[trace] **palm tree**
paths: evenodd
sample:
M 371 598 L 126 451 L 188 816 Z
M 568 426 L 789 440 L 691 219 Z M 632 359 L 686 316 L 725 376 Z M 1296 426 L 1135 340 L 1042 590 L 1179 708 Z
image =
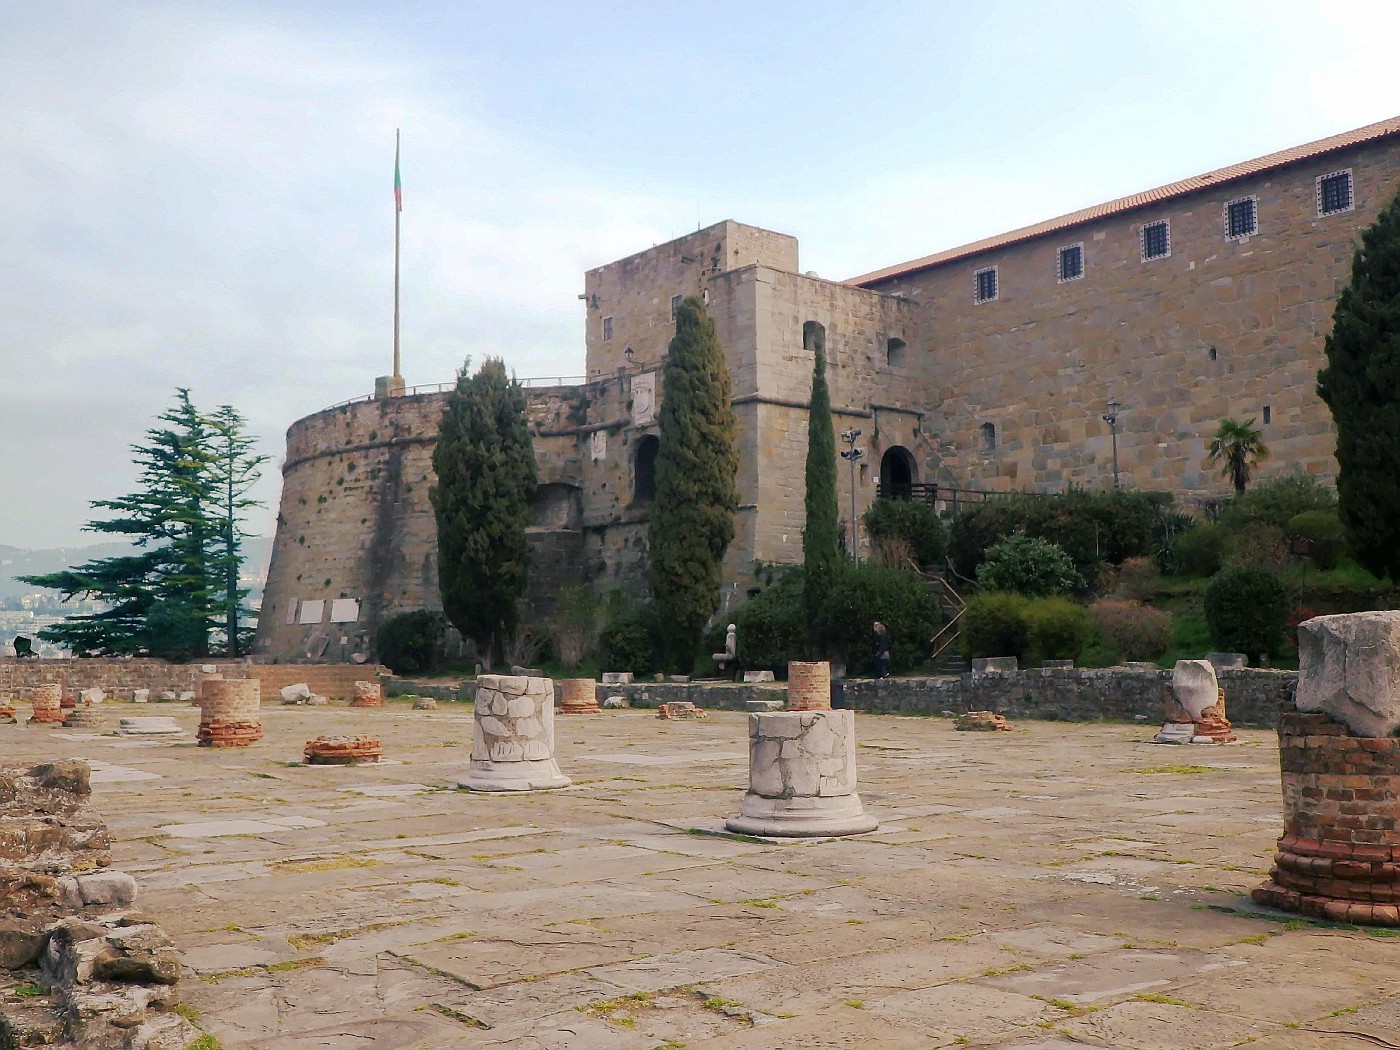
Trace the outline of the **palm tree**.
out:
M 1243 494 L 1250 479 L 1252 468 L 1269 455 L 1269 449 L 1263 444 L 1261 432 L 1254 427 L 1255 418 L 1241 422 L 1226 417 L 1221 423 L 1208 447 L 1208 461 L 1212 463 L 1222 463 L 1222 475 L 1231 481 L 1237 494 Z

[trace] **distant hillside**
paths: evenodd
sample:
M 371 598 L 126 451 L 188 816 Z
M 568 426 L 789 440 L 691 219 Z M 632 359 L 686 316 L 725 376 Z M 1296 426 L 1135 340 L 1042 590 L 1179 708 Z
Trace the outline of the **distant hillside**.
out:
M 132 545 L 118 541 L 83 546 L 42 549 L 27 549 L 0 544 L 0 599 L 15 598 L 35 590 L 34 586 L 18 582 L 15 577 L 23 575 L 40 575 L 59 571 L 102 558 L 122 556 L 137 550 Z M 255 578 L 257 582 L 253 587 L 254 597 L 260 594 L 265 579 L 272 540 L 267 537 L 250 537 L 244 544 L 245 565 L 244 574 Z

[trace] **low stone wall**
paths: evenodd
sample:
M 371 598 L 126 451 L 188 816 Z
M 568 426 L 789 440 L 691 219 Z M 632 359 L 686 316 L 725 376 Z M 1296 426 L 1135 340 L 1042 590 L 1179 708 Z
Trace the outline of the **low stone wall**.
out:
M 455 683 L 431 683 L 419 681 L 409 678 L 386 674 L 380 678 L 386 697 L 415 696 L 429 697 L 441 701 L 461 701 L 472 702 L 475 694 L 475 685 L 471 680 Z
M 959 714 L 974 710 L 989 710 L 1014 718 L 1078 721 L 1162 721 L 1165 693 L 1171 682 L 1171 671 L 1121 668 L 1093 669 L 1060 669 L 1056 668 L 952 677 L 847 680 L 844 684 L 845 705 L 854 710 L 890 714 L 937 715 L 949 711 Z M 1216 673 L 1225 692 L 1228 719 L 1237 726 L 1274 729 L 1284 704 L 1291 702 L 1297 672 L 1256 669 L 1222 669 Z M 686 700 L 707 709 L 744 710 L 748 701 L 782 699 L 787 695 L 784 685 L 691 682 L 600 686 L 599 696 L 622 695 L 635 707 L 654 707 L 663 702 Z
M 329 664 L 263 664 L 234 660 L 216 660 L 179 664 L 149 658 L 31 659 L 0 658 L 0 702 L 8 698 L 26 699 L 33 687 L 50 682 L 62 685 L 71 693 L 87 688 L 100 688 L 115 699 L 128 699 L 134 689 L 149 689 L 154 695 L 167 691 L 178 693 L 194 691 L 197 680 L 204 676 L 201 667 L 211 666 L 225 678 L 259 679 L 264 697 L 272 696 L 284 686 L 305 681 L 313 692 L 335 699 L 353 699 L 355 680 L 374 681 L 387 670 L 377 665 Z

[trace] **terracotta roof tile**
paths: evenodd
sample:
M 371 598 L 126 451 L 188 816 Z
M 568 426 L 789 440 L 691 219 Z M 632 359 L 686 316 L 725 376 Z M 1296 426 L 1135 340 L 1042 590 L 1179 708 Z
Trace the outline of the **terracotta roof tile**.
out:
M 1187 194 L 1348 147 L 1400 133 L 1400 117 L 1394 117 L 1370 125 L 1134 194 L 907 262 L 874 271 L 842 282 L 851 286 L 867 286 L 891 278 L 1016 243 L 1072 226 Z

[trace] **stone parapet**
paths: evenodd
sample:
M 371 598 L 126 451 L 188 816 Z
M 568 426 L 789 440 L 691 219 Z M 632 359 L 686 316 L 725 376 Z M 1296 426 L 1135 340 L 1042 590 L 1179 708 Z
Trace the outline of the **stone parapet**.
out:
M 1256 902 L 1333 920 L 1385 926 L 1400 926 L 1400 738 L 1355 737 L 1346 725 L 1323 713 L 1288 712 L 1283 715 L 1278 733 L 1285 825 L 1269 880 L 1252 891 Z
M 857 788 L 854 718 L 852 711 L 758 712 L 749 716 L 750 771 L 748 788 L 738 816 L 725 822 L 729 830 L 744 834 L 787 837 L 841 836 L 873 831 L 879 823 L 864 812 Z
M 477 690 L 474 711 L 473 744 L 469 769 L 457 786 L 479 791 L 515 791 L 563 788 L 572 782 L 561 773 L 554 757 L 554 685 L 550 679 L 520 676 L 482 675 L 476 679 Z

